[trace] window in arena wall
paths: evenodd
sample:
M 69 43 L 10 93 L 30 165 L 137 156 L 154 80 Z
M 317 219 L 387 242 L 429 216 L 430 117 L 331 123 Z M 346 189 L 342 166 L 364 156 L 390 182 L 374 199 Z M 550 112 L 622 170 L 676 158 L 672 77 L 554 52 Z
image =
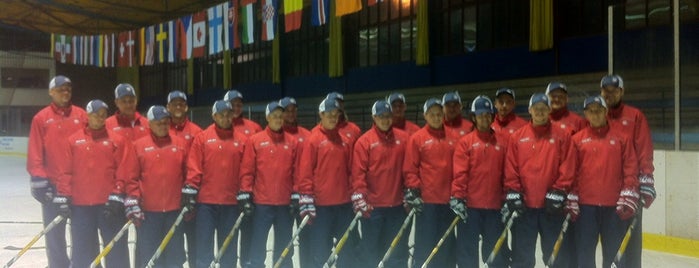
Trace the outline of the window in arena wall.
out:
M 386 0 L 375 5 L 366 7 L 357 13 L 343 17 L 343 29 L 345 36 L 355 36 L 354 40 L 349 42 L 344 55 L 358 55 L 357 58 L 346 58 L 347 65 L 363 67 L 415 60 L 417 33 L 417 23 L 416 19 L 417 9 L 417 0 Z
M 13 68 L 1 68 L 0 71 L 1 76 L 0 87 L 7 89 L 14 89 L 18 88 L 29 89 L 41 89 L 46 90 L 46 88 L 49 83 L 49 69 Z

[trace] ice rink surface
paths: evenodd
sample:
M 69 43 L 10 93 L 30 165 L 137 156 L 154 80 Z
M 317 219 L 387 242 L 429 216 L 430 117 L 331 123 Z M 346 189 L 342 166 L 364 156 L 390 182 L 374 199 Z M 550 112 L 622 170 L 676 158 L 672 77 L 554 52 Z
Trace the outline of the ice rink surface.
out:
M 42 230 L 40 206 L 31 196 L 29 188 L 29 178 L 25 168 L 25 158 L 12 156 L 0 156 L 0 265 L 4 265 L 13 257 L 37 234 Z M 649 250 L 644 250 L 643 264 L 645 268 L 655 268 L 665 267 L 682 268 L 699 267 L 699 259 Z M 41 268 L 47 265 L 43 238 L 36 243 L 11 267 Z M 272 267 L 271 257 L 272 237 L 270 236 L 268 244 L 268 250 L 267 267 Z M 545 267 L 541 261 L 541 254 L 538 250 L 537 267 Z M 597 263 L 601 266 L 601 254 L 598 246 Z M 133 248 L 134 238 L 132 234 L 129 239 L 130 248 Z M 299 268 L 297 256 L 293 256 L 295 267 Z

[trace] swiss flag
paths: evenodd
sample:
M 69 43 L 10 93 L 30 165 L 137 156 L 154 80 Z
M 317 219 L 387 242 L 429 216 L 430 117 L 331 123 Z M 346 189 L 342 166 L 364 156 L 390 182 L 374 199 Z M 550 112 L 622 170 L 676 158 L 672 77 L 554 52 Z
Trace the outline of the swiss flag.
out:
M 207 12 L 203 11 L 194 14 L 192 20 L 192 56 L 197 58 L 205 56 L 206 41 L 206 37 L 207 27 L 206 28 Z
M 135 47 L 136 43 L 136 35 L 137 37 L 136 31 L 129 31 L 120 33 L 118 37 L 119 41 L 116 53 L 118 54 L 118 67 L 133 67 L 134 65 Z

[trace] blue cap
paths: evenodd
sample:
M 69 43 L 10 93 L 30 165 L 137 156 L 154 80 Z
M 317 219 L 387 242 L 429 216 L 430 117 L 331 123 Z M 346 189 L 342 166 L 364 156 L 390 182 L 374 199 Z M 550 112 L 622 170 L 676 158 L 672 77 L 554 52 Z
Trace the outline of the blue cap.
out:
M 607 106 L 606 102 L 603 97 L 602 97 L 598 95 L 596 96 L 592 96 L 588 97 L 584 100 L 583 109 L 585 109 L 591 104 L 595 103 L 599 104 L 605 108 L 607 108 Z
M 379 116 L 388 113 L 388 114 L 392 113 L 392 109 L 390 104 L 388 102 L 381 100 L 375 101 L 372 107 L 372 116 Z
M 460 104 L 462 103 L 458 91 L 453 91 L 455 92 L 449 92 L 444 94 L 442 98 L 442 102 L 440 103 L 445 104 L 451 102 L 457 102 Z
M 157 105 L 155 105 L 150 107 L 147 113 L 147 117 L 149 121 L 159 120 L 170 117 L 170 115 L 166 108 L 163 106 Z
M 65 84 L 70 83 L 72 84 L 71 80 L 67 77 L 62 75 L 57 75 L 59 76 L 55 76 L 50 82 L 49 85 L 49 89 L 59 87 Z
M 297 107 L 297 103 L 295 99 L 296 98 L 290 97 L 285 97 L 280 100 L 279 99 L 279 104 L 282 108 L 286 109 L 289 105 L 296 105 Z
M 341 101 L 344 101 L 344 97 L 343 94 L 336 92 L 332 92 L 328 94 L 327 93 L 326 99 L 333 99 Z
M 427 112 L 431 107 L 435 105 L 440 105 L 438 106 L 443 107 L 442 103 L 439 99 L 435 98 L 431 98 L 427 100 L 426 101 L 423 106 L 423 113 L 427 113 Z
M 108 105 L 101 100 L 97 99 L 91 101 L 87 104 L 85 109 L 88 114 L 95 113 L 104 108 L 104 109 L 108 109 Z
M 509 88 L 501 88 L 496 91 L 495 95 L 496 99 L 498 97 L 502 94 L 507 94 L 511 95 L 514 100 L 516 96 L 514 90 Z
M 232 107 L 229 101 L 221 100 L 219 100 L 215 102 L 212 107 L 212 115 L 220 112 L 228 110 L 232 110 Z
M 390 105 L 391 104 L 395 101 L 399 100 L 403 102 L 403 103 L 407 103 L 406 102 L 405 96 L 401 93 L 392 93 L 387 97 L 387 101 Z
M 487 96 L 483 95 L 478 95 L 473 101 L 471 105 L 471 112 L 475 114 L 476 115 L 480 115 L 484 113 L 488 113 L 492 114 L 494 113 L 493 104 L 492 102 Z
M 275 110 L 277 109 L 281 109 L 283 111 L 284 109 L 277 100 L 276 102 L 271 102 L 267 104 L 265 111 L 265 115 L 267 116 Z
M 534 93 L 531 97 L 529 103 L 529 108 L 538 103 L 543 103 L 547 105 L 549 107 L 551 106 L 549 97 L 546 94 L 542 93 Z
M 133 86 L 127 83 L 122 83 L 116 86 L 114 93 L 115 93 L 115 99 L 119 99 L 126 96 L 136 96 Z
M 611 86 L 619 88 L 624 88 L 624 83 L 622 78 L 618 75 L 607 75 L 602 78 L 600 83 L 600 87 L 603 88 L 607 86 Z
M 330 99 L 326 98 L 320 103 L 319 108 L 319 112 L 330 112 L 330 111 L 339 109 L 339 104 L 337 101 L 337 99 Z
M 187 96 L 185 93 L 176 90 L 169 93 L 167 99 L 167 103 L 169 103 L 173 100 L 177 98 L 181 98 L 182 99 L 186 102 L 187 100 Z
M 241 99 L 241 101 L 243 100 L 243 96 L 242 95 L 239 91 L 235 90 L 230 90 L 224 95 L 223 100 L 226 101 L 231 101 L 237 98 Z
M 561 89 L 568 94 L 567 87 L 564 83 L 560 82 L 551 82 L 547 85 L 546 92 L 545 90 L 546 95 L 550 94 L 550 92 L 557 89 Z

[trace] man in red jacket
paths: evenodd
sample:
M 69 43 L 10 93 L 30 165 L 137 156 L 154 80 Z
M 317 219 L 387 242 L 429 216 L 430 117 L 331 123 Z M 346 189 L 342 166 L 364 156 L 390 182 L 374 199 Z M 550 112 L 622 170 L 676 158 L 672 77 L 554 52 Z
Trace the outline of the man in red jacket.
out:
M 133 86 L 127 83 L 121 83 L 115 89 L 115 103 L 118 109 L 116 113 L 108 118 L 105 123 L 107 129 L 123 136 L 131 142 L 136 140 L 149 134 L 148 127 L 148 120 L 137 111 L 138 100 Z
M 264 131 L 253 135 L 247 142 L 241 169 L 241 188 L 237 199 L 254 205 L 254 213 L 252 217 L 252 223 L 253 227 L 250 262 L 245 264 L 244 267 L 257 268 L 264 268 L 267 253 L 266 248 L 268 235 L 270 227 L 274 226 L 274 248 L 272 256 L 274 260 L 278 259 L 287 244 L 291 238 L 295 211 L 290 211 L 290 207 L 293 190 L 297 180 L 295 174 L 298 142 L 296 138 L 283 131 L 283 109 L 277 100 L 266 105 L 265 113 L 268 124 Z M 283 262 L 281 267 L 292 267 L 290 255 Z
M 187 155 L 186 141 L 178 137 L 169 135 L 170 115 L 164 106 L 152 106 L 148 111 L 147 116 L 149 123 L 150 134 L 135 141 L 134 146 L 138 164 L 135 178 L 127 181 L 126 188 L 127 197 L 125 204 L 127 217 L 133 221 L 137 227 L 137 267 L 144 267 L 155 252 L 171 226 L 179 215 L 181 208 L 181 191 L 185 177 L 185 163 Z M 179 227 L 158 260 L 158 266 L 167 267 L 181 267 L 185 261 L 183 237 Z
M 193 139 L 188 155 L 187 166 L 187 177 L 183 191 L 183 201 L 186 206 L 196 207 L 195 225 L 196 229 L 196 267 L 208 267 L 214 257 L 214 241 L 218 241 L 218 247 L 220 247 L 239 216 L 238 202 L 236 198 L 240 183 L 240 167 L 247 137 L 242 133 L 233 131 L 232 124 L 232 108 L 229 101 L 215 101 L 212 107 L 212 118 L 214 122 Z M 221 258 L 220 263 L 223 267 L 235 267 L 237 263 L 237 237 Z
M 475 98 L 471 105 L 472 118 L 475 123 L 476 130 L 468 134 L 457 143 L 453 160 L 453 181 L 451 185 L 451 195 L 450 205 L 453 211 L 465 221 L 457 226 L 456 258 L 459 267 L 479 267 L 478 254 L 479 237 L 482 237 L 481 259 L 485 262 L 504 228 L 501 218 L 500 211 L 503 201 L 503 187 L 505 155 L 509 134 L 505 132 L 494 132 L 491 127 L 493 121 L 494 111 L 492 101 L 487 97 L 482 95 Z M 509 267 L 509 254 L 507 246 L 503 245 L 495 260 L 488 267 Z
M 104 122 L 108 115 L 108 107 L 102 100 L 94 100 L 87 103 L 88 124 L 83 130 L 79 130 L 69 137 L 65 143 L 66 157 L 61 159 L 60 175 L 58 179 L 58 198 L 65 198 L 71 205 L 70 211 L 71 217 L 72 267 L 88 267 L 95 257 L 99 254 L 98 239 L 98 230 L 102 235 L 102 241 L 111 241 L 126 221 L 124 215 L 124 185 L 127 180 L 135 176 L 134 172 L 136 163 L 131 143 L 121 136 L 106 130 Z M 126 267 L 130 266 L 127 242 L 128 235 L 124 235 L 114 246 L 110 254 L 106 256 L 106 267 Z
M 463 118 L 462 113 L 463 105 L 459 93 L 456 91 L 445 93 L 442 98 L 442 104 L 444 107 L 444 123 L 443 123 L 446 133 L 446 135 L 451 136 L 452 139 L 457 140 L 464 136 L 473 130 L 473 122 Z
M 628 226 L 638 207 L 638 163 L 633 143 L 617 124 L 609 124 L 606 117 L 607 113 L 607 106 L 602 96 L 592 96 L 584 100 L 584 114 L 589 122 L 590 126 L 576 133 L 572 138 L 573 148 L 577 162 L 575 181 L 573 189 L 568 196 L 567 207 L 573 219 L 577 218 L 576 227 L 574 232 L 577 248 L 577 254 L 580 267 L 595 267 L 595 255 L 598 239 L 602 242 L 603 267 L 610 267 Z
M 31 178 L 31 195 L 42 204 L 42 219 L 45 226 L 51 222 L 58 214 L 57 206 L 52 203 L 56 190 L 56 185 L 59 174 L 60 160 L 66 157 L 67 152 L 63 148 L 61 143 L 78 130 L 83 129 L 87 121 L 87 117 L 85 111 L 78 107 L 71 104 L 72 90 L 72 83 L 70 79 L 59 74 L 50 81 L 48 89 L 52 102 L 35 115 L 32 120 L 28 143 L 26 168 Z M 45 240 L 49 267 L 67 267 L 71 264 L 66 253 L 65 221 L 63 221 L 47 234 Z
M 243 97 L 241 93 L 237 90 L 230 90 L 226 92 L 223 98 L 224 101 L 229 101 L 233 109 L 232 111 L 233 119 L 233 126 L 234 130 L 243 133 L 247 137 L 249 137 L 256 133 L 263 131 L 259 124 L 251 120 L 247 119 L 243 117 Z
M 407 106 L 405 96 L 401 93 L 393 93 L 388 96 L 386 101 L 391 105 L 393 118 L 392 119 L 392 127 L 405 131 L 410 135 L 418 131 L 420 127 L 414 123 L 410 121 L 405 118 L 405 114 Z
M 535 267 L 535 248 L 537 237 L 541 235 L 541 249 L 544 261 L 548 260 L 551 253 L 564 219 L 563 212 L 563 205 L 567 192 L 572 184 L 575 164 L 570 142 L 569 133 L 559 128 L 553 127 L 549 119 L 549 115 L 551 111 L 549 98 L 544 93 L 534 93 L 529 102 L 529 112 L 532 117 L 532 122 L 514 132 L 510 137 L 506 154 L 504 187 L 507 192 L 506 201 L 503 212 L 505 218 L 511 217 L 513 211 L 520 215 L 515 219 L 512 229 L 512 262 L 511 267 Z M 565 241 L 552 267 L 567 267 L 569 253 Z
M 587 122 L 577 114 L 569 111 L 567 107 L 568 105 L 568 92 L 567 87 L 564 83 L 558 82 L 550 82 L 547 86 L 546 91 L 546 95 L 550 98 L 552 111 L 550 117 L 551 122 L 556 124 L 561 128 L 566 130 L 574 134 L 587 126 Z
M 344 102 L 344 95 L 337 92 L 332 92 L 326 95 L 326 99 L 333 100 L 337 100 L 341 114 L 338 120 L 337 127 L 340 134 L 346 137 L 350 140 L 350 144 L 353 145 L 354 143 L 361 134 L 361 130 L 358 125 L 350 121 L 349 121 L 347 113 L 345 109 Z
M 453 152 L 458 136 L 451 136 L 446 133 L 447 129 L 444 125 L 444 114 L 442 104 L 437 98 L 429 98 L 423 106 L 424 116 L 427 123 L 424 127 L 411 136 L 407 146 L 403 166 L 403 174 L 405 178 L 405 192 L 404 199 L 407 206 L 420 212 L 415 221 L 415 244 L 413 258 L 413 267 L 421 267 L 440 238 L 447 229 L 454 217 L 453 213 L 449 207 L 450 189 L 452 181 Z M 454 236 L 450 235 L 428 267 L 455 267 L 453 250 Z
M 497 111 L 491 128 L 496 132 L 504 132 L 510 134 L 527 124 L 527 121 L 516 115 L 514 112 L 516 106 L 515 97 L 515 91 L 509 88 L 501 88 L 496 91 L 494 104 Z
M 321 268 L 330 254 L 333 244 L 333 238 L 340 239 L 353 217 L 352 206 L 350 202 L 350 168 L 352 147 L 350 138 L 340 134 L 337 126 L 341 115 L 340 104 L 334 99 L 324 99 L 319 106 L 320 123 L 305 142 L 300 161 L 299 171 L 300 217 L 308 215 L 313 219 L 313 223 L 309 227 L 309 247 L 312 257 L 310 268 Z M 358 238 L 358 234 L 355 229 L 349 237 L 336 263 L 338 268 L 360 267 L 355 261 L 356 255 L 355 249 Z
M 619 124 L 623 131 L 629 135 L 634 144 L 638 163 L 639 192 L 645 208 L 649 208 L 657 195 L 654 186 L 653 146 L 650 129 L 646 118 L 640 110 L 634 107 L 625 104 L 622 100 L 625 91 L 623 79 L 617 75 L 607 75 L 601 79 L 601 95 L 605 100 L 609 108 L 608 115 L 609 121 Z M 639 210 L 637 224 L 631 237 L 626 253 L 627 263 L 628 267 L 642 267 L 642 210 Z
M 403 181 L 402 168 L 406 145 L 409 138 L 408 133 L 392 126 L 392 116 L 391 105 L 385 101 L 381 100 L 375 102 L 372 107 L 373 127 L 360 137 L 355 144 L 352 160 L 352 199 L 355 212 L 361 211 L 364 217 L 361 226 L 363 235 L 359 245 L 361 251 L 362 263 L 368 266 L 378 264 L 384 254 L 389 248 L 393 238 L 398 232 L 406 216 L 402 203 Z M 407 267 L 408 256 L 407 239 L 403 238 L 398 244 L 384 267 Z

